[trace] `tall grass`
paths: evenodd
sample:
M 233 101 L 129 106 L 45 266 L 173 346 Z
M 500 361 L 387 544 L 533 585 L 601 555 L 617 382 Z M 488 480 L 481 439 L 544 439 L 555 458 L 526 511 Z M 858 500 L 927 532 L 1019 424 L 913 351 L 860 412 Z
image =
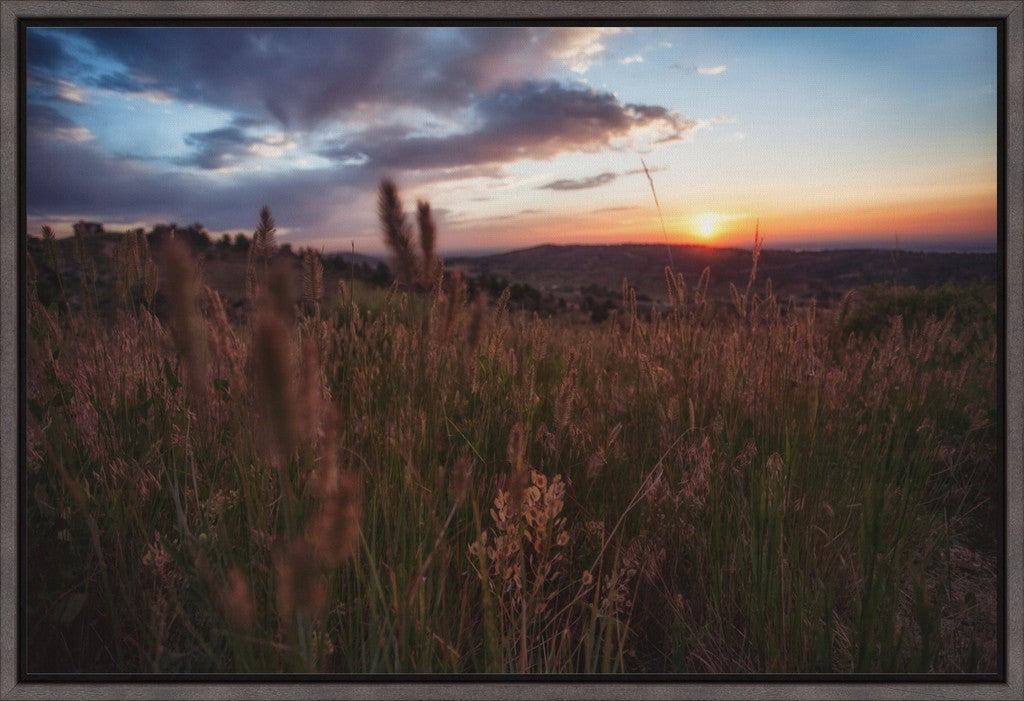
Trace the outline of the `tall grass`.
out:
M 631 287 L 624 283 L 624 311 L 599 327 L 511 313 L 505 295 L 491 307 L 450 276 L 425 292 L 367 290 L 322 298 L 311 253 L 299 294 L 285 269 L 270 267 L 253 290 L 255 308 L 244 324 L 230 324 L 218 293 L 206 287 L 182 248 L 162 252 L 169 317 L 158 318 L 140 295 L 125 294 L 115 319 L 45 307 L 28 295 L 27 648 L 31 671 L 241 672 L 823 672 L 992 671 L 995 664 L 995 576 L 983 534 L 994 526 L 984 505 L 996 480 L 996 334 L 981 321 L 929 314 L 909 326 L 896 315 L 868 329 L 844 310 L 790 309 L 750 286 L 729 316 L 707 314 L 708 270 L 689 292 L 682 277 L 666 270 L 672 309 L 640 319 Z M 396 193 L 380 203 L 408 282 L 419 278 Z M 129 292 L 153 261 L 125 240 Z M 432 228 L 423 251 L 432 260 Z

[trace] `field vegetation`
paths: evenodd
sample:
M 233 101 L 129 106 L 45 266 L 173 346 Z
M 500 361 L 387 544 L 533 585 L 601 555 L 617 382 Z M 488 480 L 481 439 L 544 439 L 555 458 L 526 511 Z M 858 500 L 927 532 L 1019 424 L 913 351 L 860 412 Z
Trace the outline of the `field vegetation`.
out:
M 510 308 L 510 293 L 443 270 L 428 203 L 419 203 L 415 232 L 392 185 L 383 184 L 380 203 L 382 230 L 395 255 L 387 285 L 327 271 L 316 251 L 281 254 L 267 209 L 232 286 L 246 301 L 237 310 L 209 285 L 185 237 L 169 237 L 157 247 L 136 231 L 120 238 L 104 263 L 85 239 L 58 242 L 49 231 L 30 244 L 26 341 L 27 423 L 24 477 L 26 640 L 29 672 L 617 673 L 622 672 L 992 672 L 996 670 L 996 554 L 1001 513 L 995 301 L 987 289 L 875 286 L 822 307 L 780 299 L 757 269 L 759 245 L 748 263 L 748 279 L 712 297 L 714 269 L 690 276 L 664 269 L 664 306 L 638 311 L 638 291 L 625 279 L 615 306 L 599 324 Z

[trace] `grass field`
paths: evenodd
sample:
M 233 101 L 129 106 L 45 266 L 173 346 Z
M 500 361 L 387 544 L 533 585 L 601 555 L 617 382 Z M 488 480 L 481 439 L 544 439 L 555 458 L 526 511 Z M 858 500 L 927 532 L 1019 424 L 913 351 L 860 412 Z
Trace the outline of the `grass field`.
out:
M 113 283 L 120 300 L 100 314 L 94 262 L 81 246 L 75 311 L 67 303 L 68 262 L 56 241 L 45 241 L 30 270 L 27 318 L 26 616 L 29 672 L 156 672 L 990 672 L 996 670 L 996 555 L 1002 468 L 998 461 L 997 338 L 993 296 L 962 289 L 869 288 L 830 307 L 790 307 L 759 277 L 722 300 L 708 298 L 708 278 L 665 273 L 666 312 L 639 314 L 634 290 L 624 282 L 620 310 L 600 325 L 514 312 L 502 298 L 473 297 L 457 276 L 418 288 L 345 283 L 324 293 L 315 255 L 307 254 L 301 271 L 254 259 L 234 291 L 250 290 L 251 310 L 244 321 L 231 321 L 219 292 L 207 287 L 186 247 L 168 243 L 154 263 L 143 239 L 128 234 L 113 252 Z M 62 292 L 45 307 L 36 291 L 44 278 Z M 166 313 L 154 314 L 156 296 L 166 297 Z

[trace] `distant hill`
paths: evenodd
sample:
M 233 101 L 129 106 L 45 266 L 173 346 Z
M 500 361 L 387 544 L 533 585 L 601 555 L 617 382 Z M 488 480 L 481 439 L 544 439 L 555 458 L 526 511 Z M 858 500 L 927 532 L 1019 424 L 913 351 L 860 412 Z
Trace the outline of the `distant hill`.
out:
M 387 263 L 387 258 L 380 256 L 374 256 L 350 252 L 339 252 L 337 253 L 328 253 L 324 255 L 325 260 L 330 260 L 334 259 L 342 261 L 346 263 L 353 263 L 357 264 L 364 263 L 374 268 L 378 263 L 383 262 Z
M 877 283 L 897 283 L 902 286 L 993 284 L 997 281 L 997 255 L 993 253 L 944 253 L 874 250 L 842 250 L 808 251 L 763 250 L 758 261 L 756 290 L 763 290 L 765 280 L 771 279 L 775 293 L 782 299 L 833 301 L 852 288 Z M 655 244 L 623 244 L 619 245 L 543 245 L 501 254 L 448 259 L 447 266 L 460 268 L 470 275 L 486 274 L 532 285 L 544 292 L 563 294 L 586 288 L 602 288 L 617 297 L 624 277 L 641 293 L 659 301 L 666 298 L 664 268 L 670 264 L 669 247 Z M 729 282 L 744 290 L 750 273 L 751 254 L 750 250 L 679 245 L 671 247 L 671 261 L 675 271 L 683 274 L 688 286 L 695 285 L 705 267 L 710 267 L 710 295 L 717 297 L 727 297 Z

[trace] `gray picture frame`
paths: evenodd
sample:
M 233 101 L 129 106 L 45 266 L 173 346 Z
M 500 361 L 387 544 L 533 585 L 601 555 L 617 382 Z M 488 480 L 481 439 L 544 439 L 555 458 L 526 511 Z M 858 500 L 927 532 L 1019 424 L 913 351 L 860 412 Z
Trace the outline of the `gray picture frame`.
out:
M 495 1 L 353 0 L 348 2 L 228 1 L 177 0 L 168 2 L 4 0 L 0 3 L 0 158 L 0 431 L 0 563 L 0 699 L 312 699 L 316 698 L 373 699 L 571 699 L 582 698 L 631 699 L 749 698 L 916 699 L 935 698 L 1024 699 L 1024 588 L 1022 550 L 1024 546 L 1024 372 L 1024 282 L 1024 142 L 1024 3 L 1020 0 L 819 1 L 811 0 L 731 0 L 692 2 L 679 0 L 563 1 Z M 779 20 L 813 18 L 828 23 L 852 18 L 905 19 L 1001 18 L 1006 20 L 1006 98 L 1004 107 L 1005 237 L 1006 478 L 1005 628 L 1006 680 L 998 683 L 910 683 L 895 675 L 890 682 L 875 675 L 865 682 L 771 681 L 600 682 L 577 683 L 570 680 L 507 683 L 475 680 L 413 683 L 348 681 L 335 683 L 180 682 L 92 683 L 78 675 L 73 683 L 25 684 L 18 679 L 18 501 L 19 293 L 18 236 L 23 234 L 19 208 L 18 153 L 18 24 L 24 19 L 173 18 L 367 18 L 431 17 L 442 23 L 447 18 L 568 19 L 621 18 L 625 21 L 665 18 Z

